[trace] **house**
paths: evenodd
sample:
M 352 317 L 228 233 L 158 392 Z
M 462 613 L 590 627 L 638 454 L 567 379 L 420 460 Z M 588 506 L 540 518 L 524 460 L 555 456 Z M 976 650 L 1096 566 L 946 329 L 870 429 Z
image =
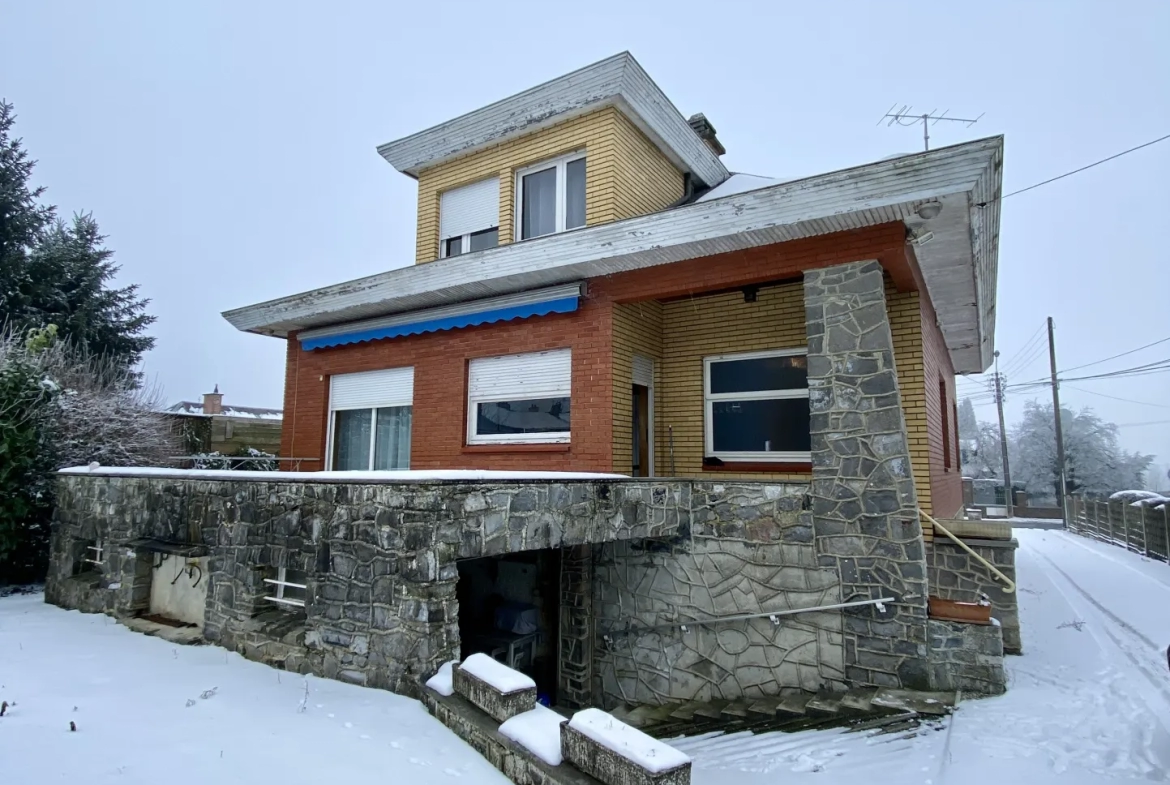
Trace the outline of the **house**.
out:
M 213 393 L 205 393 L 200 401 L 181 401 L 167 408 L 164 413 L 175 421 L 184 438 L 185 448 L 190 455 L 215 452 L 225 455 L 234 455 L 249 448 L 274 455 L 279 453 L 282 427 L 282 411 L 278 409 L 232 405 L 223 403 L 223 395 L 216 384 Z
M 891 687 L 997 692 L 1004 689 L 1003 652 L 1021 646 L 1013 596 L 1014 541 L 982 535 L 966 550 L 934 533 L 934 523 L 962 511 L 954 374 L 983 372 L 993 359 L 1003 139 L 994 137 L 790 181 L 729 173 L 714 124 L 700 113 L 685 119 L 630 54 L 622 53 L 378 148 L 384 160 L 418 183 L 416 264 L 226 312 L 234 327 L 287 343 L 282 455 L 319 459 L 276 477 L 101 469 L 63 474 L 47 597 L 54 602 L 128 617 L 150 604 L 150 547 L 204 553 L 202 634 L 208 640 L 282 667 L 410 693 L 451 658 L 484 651 L 528 673 L 555 705 L 612 707 Z M 973 600 L 988 594 L 1001 625 L 976 625 L 929 617 L 927 598 Z

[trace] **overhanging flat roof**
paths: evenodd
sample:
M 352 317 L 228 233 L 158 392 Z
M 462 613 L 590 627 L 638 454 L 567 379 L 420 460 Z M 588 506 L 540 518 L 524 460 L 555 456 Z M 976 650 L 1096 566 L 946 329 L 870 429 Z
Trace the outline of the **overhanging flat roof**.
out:
M 993 137 L 748 191 L 647 215 L 534 239 L 387 272 L 225 312 L 224 317 L 239 330 L 284 337 L 291 332 L 497 296 L 737 250 L 898 221 L 931 232 L 934 238 L 914 249 L 957 373 L 980 373 L 991 364 L 994 333 L 1003 137 Z M 943 204 L 939 216 L 924 222 L 915 210 L 930 200 Z
M 726 179 L 729 173 L 715 153 L 701 140 L 682 115 L 629 52 L 623 52 L 489 105 L 409 136 L 378 146 L 378 152 L 399 171 L 417 177 L 422 170 L 501 142 L 606 106 L 616 106 L 682 171 L 691 173 L 703 184 L 714 187 Z

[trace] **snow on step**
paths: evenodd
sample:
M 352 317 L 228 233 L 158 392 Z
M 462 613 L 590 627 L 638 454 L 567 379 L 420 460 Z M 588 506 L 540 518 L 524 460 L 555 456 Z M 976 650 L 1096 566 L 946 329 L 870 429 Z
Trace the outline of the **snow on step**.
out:
M 503 664 L 484 653 L 476 653 L 467 657 L 460 667 L 465 672 L 477 678 L 505 695 L 527 689 L 535 689 L 536 684 L 530 677 Z
M 436 674 L 426 681 L 425 686 L 444 696 L 451 696 L 454 691 L 452 671 L 453 667 L 458 664 L 458 660 L 453 660 L 442 665 Z
M 542 705 L 537 704 L 532 710 L 513 716 L 500 725 L 499 732 L 528 750 L 549 765 L 556 766 L 562 764 L 561 739 L 561 726 L 566 720 L 561 715 Z
M 590 739 L 651 773 L 657 774 L 689 763 L 690 759 L 686 754 L 662 742 L 658 741 L 598 709 L 591 708 L 578 711 L 569 722 L 569 726 Z

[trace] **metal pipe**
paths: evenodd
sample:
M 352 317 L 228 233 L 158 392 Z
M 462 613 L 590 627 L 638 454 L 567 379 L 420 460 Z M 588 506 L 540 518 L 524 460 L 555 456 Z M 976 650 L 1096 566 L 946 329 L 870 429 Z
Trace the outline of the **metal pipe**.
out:
M 931 522 L 934 528 L 942 533 L 986 567 L 996 577 L 1005 583 L 1007 593 L 1013 593 L 1016 589 L 1016 584 L 997 568 L 985 559 L 923 510 L 919 509 L 921 515 Z
M 720 617 L 713 617 L 706 619 L 676 622 L 643 628 L 636 632 L 641 632 L 678 627 L 685 631 L 688 626 L 696 626 L 760 618 L 768 618 L 773 620 L 777 617 L 812 612 L 824 611 L 873 605 L 879 606 L 879 610 L 884 610 L 885 603 L 894 603 L 898 600 L 893 597 L 884 597 L 880 598 L 832 604 L 805 608 L 780 610 L 767 612 Z

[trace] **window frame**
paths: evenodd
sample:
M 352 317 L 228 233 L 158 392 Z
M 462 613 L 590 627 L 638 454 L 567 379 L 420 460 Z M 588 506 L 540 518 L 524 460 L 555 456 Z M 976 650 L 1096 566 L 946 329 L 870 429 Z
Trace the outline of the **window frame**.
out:
M 325 471 L 352 471 L 336 469 L 335 464 L 337 453 L 335 441 L 337 431 L 336 414 L 343 411 L 368 411 L 371 419 L 371 431 L 367 469 L 354 471 L 409 471 L 413 449 L 408 456 L 407 466 L 403 469 L 377 470 L 373 468 L 376 452 L 377 426 L 377 410 L 385 408 L 410 407 L 412 420 L 410 437 L 413 448 L 413 377 L 415 365 L 379 369 L 368 373 L 375 373 L 379 371 L 392 371 L 409 368 L 412 375 L 410 400 L 406 402 L 390 403 L 385 399 L 376 404 L 351 405 L 335 406 L 334 401 L 333 377 L 328 377 L 328 385 L 325 464 Z M 337 374 L 344 377 L 350 374 Z
M 467 390 L 466 394 L 467 410 L 465 437 L 467 446 L 539 444 L 570 444 L 572 433 L 571 417 L 572 405 L 572 353 L 570 348 L 569 378 L 566 382 L 564 393 L 560 395 L 543 394 L 527 398 L 509 393 L 493 395 L 473 395 L 471 387 L 471 364 L 478 359 L 493 359 L 497 357 L 537 355 L 552 351 L 562 351 L 559 349 L 520 353 L 513 355 L 503 355 L 469 359 L 467 369 Z M 478 434 L 478 404 L 518 400 L 543 400 L 553 397 L 567 398 L 570 402 L 570 430 L 566 432 L 553 432 L 514 434 L 498 434 L 482 435 Z
M 499 243 L 499 225 L 473 232 L 440 239 L 440 258 L 450 258 L 471 253 L 471 237 L 493 231 L 497 233 L 497 241 L 495 246 L 490 246 L 489 248 L 498 247 Z M 452 254 L 448 253 L 448 243 L 455 239 L 459 240 L 461 249 L 458 253 Z
M 785 390 L 761 390 L 731 393 L 711 393 L 711 365 L 721 362 L 779 357 L 808 356 L 807 346 L 784 349 L 747 352 L 707 356 L 703 358 L 704 457 L 716 458 L 725 462 L 811 463 L 811 451 L 751 451 L 717 452 L 714 448 L 714 424 L 713 409 L 715 403 L 728 401 L 792 400 L 809 398 L 809 388 Z
M 952 468 L 950 409 L 950 401 L 945 379 L 940 375 L 938 382 L 941 413 L 942 447 L 944 473 L 949 473 Z
M 263 582 L 273 587 L 275 594 L 264 594 L 264 600 L 281 605 L 300 608 L 306 607 L 308 598 L 307 573 L 305 585 L 287 581 L 287 567 L 278 567 L 276 579 L 264 578 Z M 288 598 L 284 597 L 286 586 L 305 590 L 305 599 Z
M 587 159 L 587 151 L 582 149 L 520 168 L 516 170 L 514 182 L 515 203 L 514 208 L 514 237 L 517 242 L 545 237 L 586 227 L 587 223 L 580 227 L 566 228 L 567 202 L 567 165 L 575 161 Z M 522 236 L 523 219 L 523 181 L 524 177 L 550 168 L 556 168 L 556 186 L 555 227 L 552 232 L 528 238 Z M 586 160 L 586 178 L 588 172 L 588 164 Z M 586 191 L 589 183 L 586 179 Z

